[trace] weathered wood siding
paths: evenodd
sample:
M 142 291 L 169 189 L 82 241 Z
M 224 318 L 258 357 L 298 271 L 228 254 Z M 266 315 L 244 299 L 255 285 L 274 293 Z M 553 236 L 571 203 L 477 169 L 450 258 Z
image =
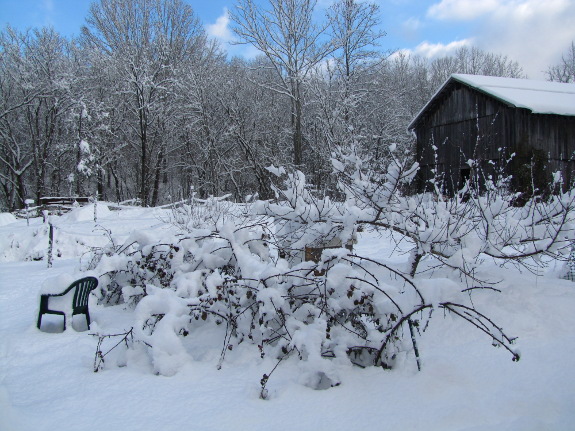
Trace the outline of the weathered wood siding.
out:
M 445 175 L 446 181 L 446 193 L 452 193 L 460 184 L 468 159 L 481 160 L 481 164 L 486 173 L 491 173 L 494 166 L 507 159 L 511 153 L 516 153 L 520 163 L 529 163 L 531 150 L 542 150 L 548 158 L 548 167 L 550 171 L 562 170 L 565 178 L 571 180 L 575 166 L 574 158 L 575 146 L 575 117 L 555 115 L 536 115 L 525 109 L 516 108 L 454 80 L 435 98 L 415 126 L 417 141 L 417 159 L 420 164 L 419 185 L 420 189 L 428 188 L 428 180 L 433 177 L 432 168 Z

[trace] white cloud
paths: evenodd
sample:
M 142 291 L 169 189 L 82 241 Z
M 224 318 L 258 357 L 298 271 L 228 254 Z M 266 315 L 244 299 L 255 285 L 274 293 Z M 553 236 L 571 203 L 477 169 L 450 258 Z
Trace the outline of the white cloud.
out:
M 471 38 L 476 46 L 487 51 L 507 55 L 510 59 L 518 61 L 530 78 L 544 80 L 547 67 L 560 61 L 561 55 L 575 38 L 575 1 L 568 0 L 442 0 L 428 8 L 427 16 L 438 20 L 473 21 Z M 438 49 L 433 45 L 420 44 L 419 50 L 431 53 Z
M 572 40 L 575 40 L 575 2 L 568 0 L 545 0 L 547 1 L 525 0 L 511 2 L 491 15 L 486 23 L 485 32 L 478 36 L 479 46 L 485 50 L 499 51 L 518 61 L 530 78 L 541 79 L 545 77 L 544 72 L 549 66 L 557 62 Z
M 230 15 L 228 9 L 224 7 L 222 15 L 216 19 L 215 23 L 206 25 L 206 31 L 208 35 L 219 41 L 222 49 L 227 53 L 229 57 L 242 57 L 246 59 L 252 59 L 258 56 L 261 52 L 251 45 L 247 44 L 236 44 L 237 40 L 233 32 L 230 27 Z
M 419 44 L 415 49 L 415 53 L 427 58 L 434 58 L 446 56 L 453 54 L 456 50 L 465 46 L 469 46 L 472 42 L 468 39 L 463 39 L 465 40 L 456 41 L 446 44 L 436 43 L 438 44 L 431 44 L 426 41 Z
M 472 45 L 472 39 L 463 39 L 465 40 L 455 41 L 447 44 L 437 43 L 431 43 L 427 41 L 422 42 L 413 49 L 400 51 L 405 54 L 411 54 L 420 56 L 428 59 L 432 59 L 451 55 L 458 49 L 464 46 L 468 46 Z
M 428 9 L 427 13 L 428 17 L 445 20 L 472 20 L 488 13 L 492 12 L 501 6 L 502 1 L 494 0 L 441 0 L 441 2 L 433 5 Z
M 222 15 L 217 18 L 215 23 L 207 25 L 206 29 L 208 34 L 223 43 L 227 43 L 233 41 L 233 36 L 232 32 L 229 27 L 230 20 L 228 8 L 224 8 Z

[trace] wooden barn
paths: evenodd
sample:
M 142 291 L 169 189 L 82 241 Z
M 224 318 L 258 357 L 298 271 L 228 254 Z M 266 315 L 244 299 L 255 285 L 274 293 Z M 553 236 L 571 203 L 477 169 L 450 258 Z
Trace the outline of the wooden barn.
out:
M 548 184 L 552 173 L 559 170 L 563 172 L 563 178 L 568 182 L 575 179 L 575 84 L 568 84 L 543 81 L 458 74 L 454 74 L 448 79 L 409 125 L 409 129 L 415 132 L 417 138 L 416 151 L 420 169 L 418 182 L 420 190 L 427 189 L 434 169 L 444 175 L 444 193 L 450 194 L 461 186 L 471 173 L 470 160 L 477 161 L 483 175 L 496 172 L 495 167 L 503 166 L 512 176 L 513 187 L 518 191 L 529 190 L 532 180 L 539 189 Z M 513 154 L 512 160 L 509 164 L 502 163 Z

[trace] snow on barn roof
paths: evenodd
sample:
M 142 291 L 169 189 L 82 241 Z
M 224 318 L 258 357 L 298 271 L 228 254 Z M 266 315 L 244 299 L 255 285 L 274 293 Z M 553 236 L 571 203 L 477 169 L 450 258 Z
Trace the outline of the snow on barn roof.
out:
M 437 96 L 441 94 L 452 81 L 457 81 L 495 98 L 509 105 L 530 110 L 533 114 L 550 114 L 570 116 L 575 116 L 575 84 L 571 84 L 524 79 L 462 74 L 453 74 L 442 86 L 411 122 L 408 128 L 412 129 L 422 115 L 433 103 Z

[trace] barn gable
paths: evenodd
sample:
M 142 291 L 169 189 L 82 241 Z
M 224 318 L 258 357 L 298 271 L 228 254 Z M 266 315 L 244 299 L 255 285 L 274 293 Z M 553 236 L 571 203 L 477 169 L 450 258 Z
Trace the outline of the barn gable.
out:
M 434 169 L 445 175 L 447 192 L 452 193 L 470 173 L 468 159 L 480 160 L 485 173 L 491 173 L 494 167 L 514 153 L 514 161 L 511 166 L 515 171 L 515 181 L 521 181 L 520 169 L 526 170 L 526 165 L 531 166 L 536 155 L 549 171 L 562 170 L 566 179 L 571 180 L 575 164 L 575 85 L 517 79 L 455 74 L 450 77 L 408 126 L 417 135 L 417 159 L 420 164 L 420 187 L 424 188 Z

